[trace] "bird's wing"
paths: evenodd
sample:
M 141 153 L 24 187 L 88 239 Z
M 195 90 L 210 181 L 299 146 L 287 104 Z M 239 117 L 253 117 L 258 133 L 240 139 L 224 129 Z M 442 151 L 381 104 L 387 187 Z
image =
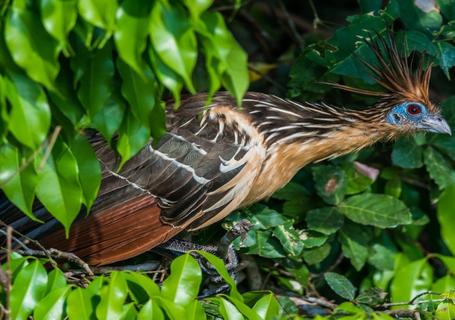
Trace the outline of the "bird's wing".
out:
M 160 140 L 157 146 L 149 144 L 130 160 L 117 172 L 119 160 L 113 151 L 102 141 L 94 141 L 93 145 L 103 167 L 102 185 L 97 199 L 89 216 L 76 222 L 71 229 L 69 241 L 61 230 L 47 235 L 43 240 L 47 245 L 74 252 L 94 264 L 105 264 L 135 256 L 168 240 L 183 229 L 193 230 L 207 226 L 223 218 L 238 207 L 248 194 L 265 158 L 265 150 L 262 144 L 262 137 L 251 124 L 249 116 L 235 107 L 228 96 L 219 96 L 212 106 L 205 107 L 206 96 L 195 96 L 183 102 L 179 112 L 169 112 L 168 133 Z

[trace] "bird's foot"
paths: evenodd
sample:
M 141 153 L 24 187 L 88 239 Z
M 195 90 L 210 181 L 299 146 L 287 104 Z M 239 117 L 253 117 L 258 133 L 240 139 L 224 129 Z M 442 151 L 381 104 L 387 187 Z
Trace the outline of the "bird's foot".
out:
M 225 262 L 225 266 L 230 276 L 236 281 L 236 273 L 239 262 L 237 254 L 232 245 L 232 241 L 240 236 L 244 237 L 251 227 L 250 221 L 242 220 L 224 235 L 217 246 L 211 245 L 202 245 L 179 239 L 173 239 L 157 247 L 158 251 L 169 253 L 171 253 L 175 256 L 192 251 L 199 250 L 205 251 L 213 254 L 219 257 Z M 223 281 L 223 278 L 219 275 L 214 266 L 207 262 L 201 255 L 194 254 L 204 272 L 208 277 L 209 288 L 202 293 L 202 296 L 207 296 L 226 291 L 230 287 L 226 284 L 220 285 Z

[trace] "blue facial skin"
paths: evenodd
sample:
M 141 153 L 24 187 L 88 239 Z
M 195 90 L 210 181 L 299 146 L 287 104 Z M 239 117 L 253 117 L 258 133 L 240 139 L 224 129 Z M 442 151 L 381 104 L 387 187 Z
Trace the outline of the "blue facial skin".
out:
M 419 123 L 421 123 L 429 114 L 426 107 L 422 104 L 417 102 L 405 102 L 396 106 L 388 113 L 386 118 L 388 123 L 399 126 L 406 124 L 413 124 L 417 127 L 419 127 Z M 409 105 L 414 105 L 420 108 L 419 112 L 415 114 L 411 114 L 408 109 Z

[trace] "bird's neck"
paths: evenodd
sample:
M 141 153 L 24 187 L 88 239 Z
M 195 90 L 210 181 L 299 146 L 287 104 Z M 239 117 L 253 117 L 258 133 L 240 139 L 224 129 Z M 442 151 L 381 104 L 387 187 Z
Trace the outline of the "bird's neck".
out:
M 392 126 L 383 123 L 372 113 L 336 109 L 336 118 L 332 117 L 330 121 L 326 119 L 319 122 L 316 114 L 314 118 L 309 118 L 303 123 L 310 123 L 309 127 L 302 126 L 299 131 L 295 130 L 303 121 L 288 122 L 289 131 L 286 135 L 285 130 L 264 133 L 264 142 L 268 143 L 267 150 L 268 157 L 244 204 L 249 204 L 269 196 L 289 182 L 299 169 L 308 164 L 337 157 L 360 150 L 381 140 L 393 139 L 397 135 Z M 278 140 L 272 135 L 276 132 L 283 133 Z

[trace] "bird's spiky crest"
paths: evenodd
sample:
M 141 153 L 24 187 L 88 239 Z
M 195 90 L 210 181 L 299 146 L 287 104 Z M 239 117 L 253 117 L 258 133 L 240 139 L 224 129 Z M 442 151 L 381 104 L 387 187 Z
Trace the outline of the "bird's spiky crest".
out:
M 422 54 L 414 70 L 414 53 L 412 53 L 408 59 L 406 52 L 400 53 L 392 34 L 390 32 L 385 36 L 376 33 L 374 41 L 372 36 L 363 39 L 366 44 L 374 54 L 378 62 L 377 66 L 371 64 L 363 59 L 359 59 L 370 71 L 377 83 L 387 91 L 383 92 L 373 91 L 340 84 L 329 84 L 336 88 L 360 94 L 380 97 L 384 101 L 388 104 L 398 103 L 404 101 L 417 101 L 426 105 L 430 110 L 434 108 L 429 98 L 429 86 L 431 74 L 431 63 L 426 66 L 424 57 Z M 407 46 L 405 43 L 403 52 Z

